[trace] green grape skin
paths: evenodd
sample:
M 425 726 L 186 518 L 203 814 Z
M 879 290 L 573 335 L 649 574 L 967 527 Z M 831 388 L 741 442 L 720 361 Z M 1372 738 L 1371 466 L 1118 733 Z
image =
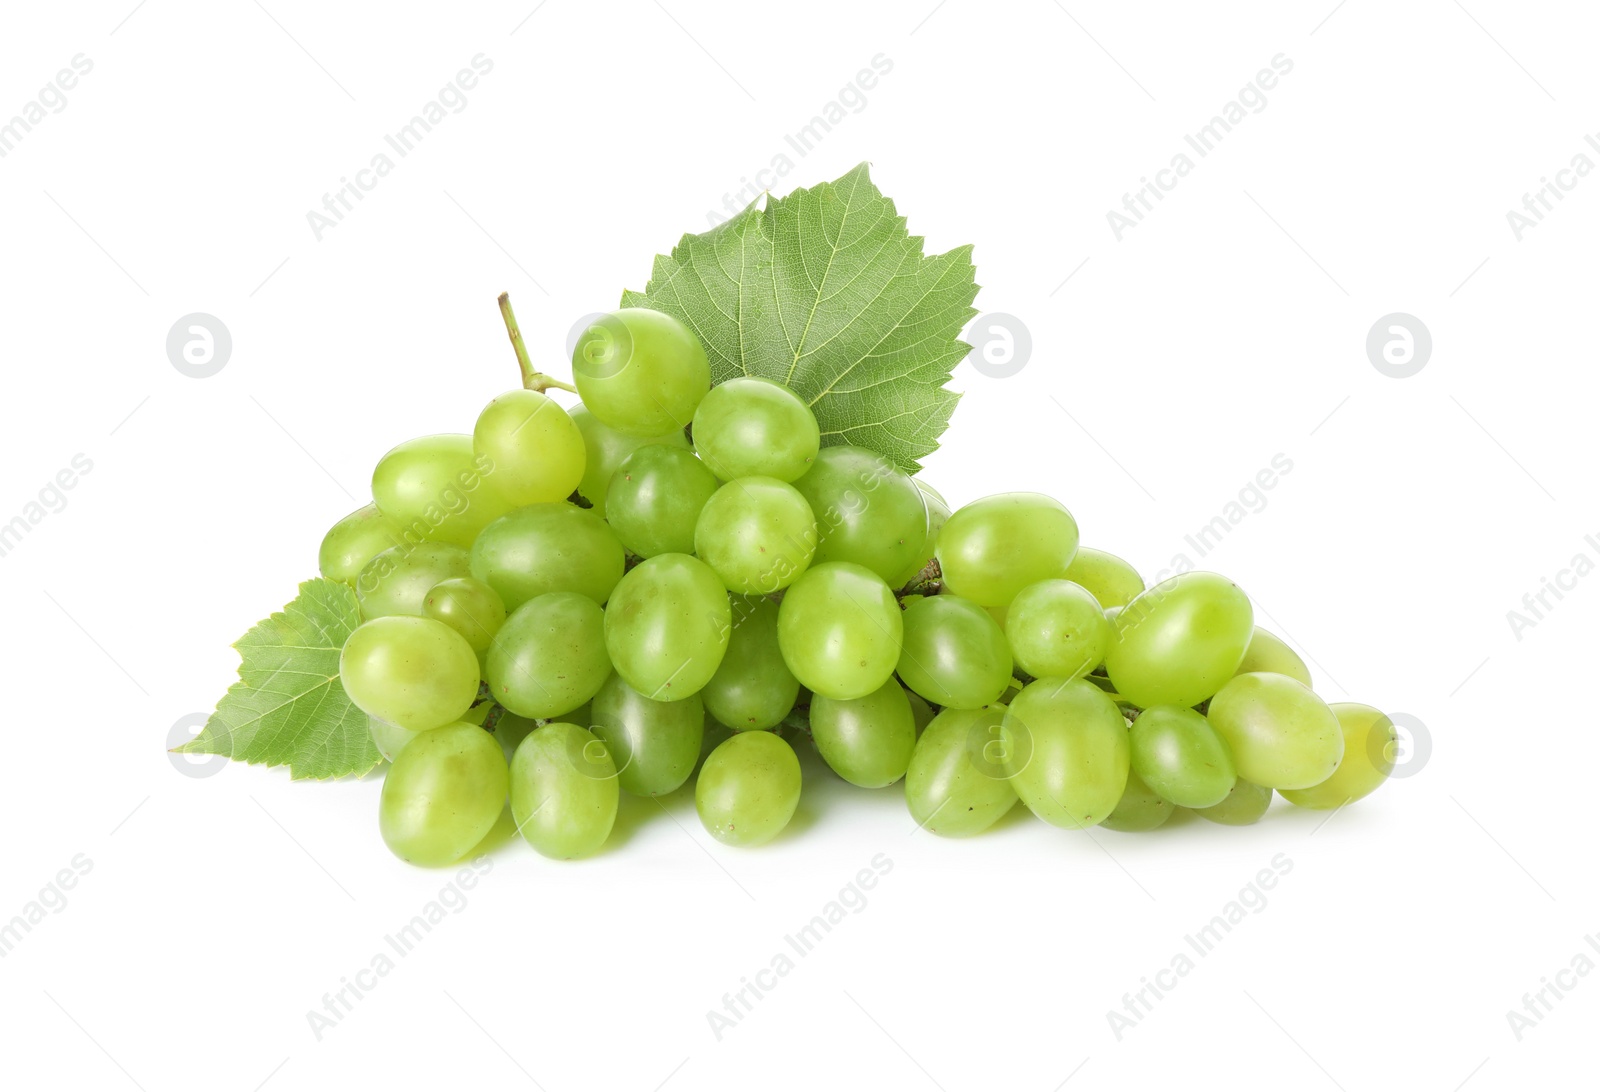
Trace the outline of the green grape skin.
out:
M 693 553 L 695 548 L 695 527 L 702 510 L 720 485 L 715 475 L 689 450 L 661 445 L 637 448 L 618 468 L 607 491 L 604 509 L 606 520 L 628 551 L 644 559 L 664 553 Z
M 987 496 L 962 507 L 951 515 L 940 532 L 935 553 L 946 589 L 984 606 L 1006 606 L 1024 587 L 1041 580 L 1063 578 L 1077 551 L 1079 530 L 1070 512 L 1056 500 L 1040 494 L 1019 492 Z
M 687 781 L 699 759 L 704 732 L 705 710 L 699 694 L 671 702 L 656 701 L 636 691 L 613 672 L 595 696 L 590 708 L 589 729 L 605 744 L 617 768 L 621 790 L 633 795 L 652 797 L 673 792 Z
M 926 530 L 922 547 L 916 552 L 916 559 L 898 574 L 890 583 L 892 588 L 903 588 L 909 585 L 923 570 L 934 557 L 938 536 L 951 513 L 951 509 L 941 494 L 920 479 L 913 478 L 913 482 L 921 492 L 927 509 Z
M 632 436 L 655 436 L 689 425 L 700 402 L 710 389 L 710 367 L 703 347 L 693 332 L 679 320 L 665 313 L 643 308 L 623 308 L 597 319 L 579 338 L 572 357 L 573 376 L 583 403 L 597 418 L 613 429 Z
M 1224 825 L 1241 826 L 1252 825 L 1264 816 L 1270 805 L 1273 793 L 1270 789 L 1239 779 L 1224 799 L 1211 807 L 1194 809 L 1194 813 L 1212 822 Z
M 1258 672 L 1273 672 L 1290 677 L 1308 687 L 1312 687 L 1312 678 L 1308 668 L 1300 656 L 1276 635 L 1260 626 L 1255 626 L 1243 659 L 1235 674 L 1242 674 Z
M 1268 789 L 1306 789 L 1328 780 L 1336 773 L 1345 754 L 1344 733 L 1337 716 L 1322 699 L 1298 681 L 1281 674 L 1261 672 L 1237 676 L 1227 682 L 1210 701 L 1206 717 L 1229 746 L 1239 777 Z
M 1129 729 L 1132 769 L 1151 790 L 1175 805 L 1196 809 L 1214 806 L 1226 798 L 1238 778 L 1229 747 L 1207 719 L 1192 709 L 1175 706 L 1154 706 L 1140 712 Z
M 500 744 L 508 762 L 514 755 L 516 749 L 527 736 L 538 727 L 538 722 L 534 719 L 522 717 L 502 708 L 494 726 L 493 734 Z M 582 723 L 588 720 L 587 705 L 570 714 L 557 719 L 565 722 Z
M 423 616 L 429 591 L 444 580 L 467 576 L 470 570 L 470 559 L 466 550 L 456 546 L 440 543 L 395 546 L 377 555 L 364 567 L 354 585 L 363 620 L 394 615 Z
M 689 451 L 690 443 L 681 429 L 674 429 L 661 435 L 650 437 L 634 437 L 620 433 L 599 421 L 586 407 L 580 405 L 573 408 L 569 414 L 583 436 L 586 454 L 584 472 L 577 491 L 598 510 L 604 512 L 610 482 L 615 472 L 634 451 L 647 446 L 667 446 Z
M 1007 708 L 1001 728 L 1007 768 L 1018 796 L 1038 817 L 1055 826 L 1078 830 L 1100 824 L 1121 800 L 1130 766 L 1129 743 L 1125 719 L 1114 701 L 1087 680 L 1041 679 L 1024 687 Z
M 816 524 L 808 502 L 795 487 L 773 478 L 752 477 L 736 479 L 720 487 L 703 507 L 693 533 L 694 554 L 711 567 L 730 591 L 745 595 L 771 594 L 789 586 L 810 566 L 816 546 Z
M 401 525 L 403 537 L 442 542 L 468 548 L 482 529 L 511 509 L 511 504 L 486 482 L 495 465 L 475 454 L 471 437 L 463 434 L 439 434 L 416 438 L 394 447 L 379 460 L 372 479 L 372 494 L 379 509 Z
M 531 390 L 515 389 L 493 398 L 479 415 L 472 436 L 473 451 L 493 467 L 485 480 L 512 507 L 566 500 L 582 480 L 586 463 L 586 449 L 583 435 L 566 411 L 547 395 Z
M 1005 610 L 1004 631 L 1018 667 L 1034 677 L 1077 678 L 1088 674 L 1103 663 L 1113 631 L 1098 600 L 1087 589 L 1067 579 L 1052 579 L 1031 584 L 1021 590 Z
M 927 536 L 928 514 L 923 491 L 887 457 L 864 448 L 844 445 L 822 448 L 811 469 L 794 483 L 809 505 L 818 524 L 815 563 L 845 562 L 869 568 L 887 583 L 918 561 Z
M 543 719 L 562 715 L 590 701 L 612 671 L 604 637 L 604 612 L 591 598 L 574 592 L 552 592 L 528 601 L 511 613 L 494 638 L 487 655 L 486 674 L 492 695 L 502 705 L 520 716 Z
M 421 733 L 403 728 L 369 715 L 368 720 L 370 737 L 383 759 L 392 763 L 401 750 Z
M 779 608 L 778 637 L 784 662 L 802 685 L 816 693 L 839 700 L 859 698 L 876 691 L 893 674 L 900 656 L 903 622 L 899 606 L 885 583 L 871 570 L 847 562 L 814 565 L 788 589 Z
M 552 722 L 530 732 L 517 747 L 510 765 L 510 799 L 513 817 L 522 836 L 539 854 L 556 859 L 572 859 L 590 856 L 603 846 L 613 829 L 619 802 L 619 784 L 614 762 L 604 743 L 586 728 L 572 723 Z
M 1122 797 L 1100 826 L 1120 832 L 1145 832 L 1159 828 L 1170 818 L 1175 809 L 1174 805 L 1151 789 L 1136 773 L 1130 770 Z
M 469 576 L 457 576 L 440 581 L 425 596 L 422 612 L 424 616 L 443 622 L 462 635 L 479 656 L 486 653 L 507 617 L 504 603 L 490 585 Z
M 1384 782 L 1393 771 L 1399 742 L 1396 728 L 1389 716 L 1372 706 L 1348 702 L 1331 704 L 1330 708 L 1338 719 L 1344 740 L 1344 755 L 1333 775 L 1324 781 L 1308 788 L 1279 790 L 1279 794 L 1296 806 L 1315 809 L 1338 808 L 1367 796 Z
M 699 692 L 717 671 L 729 642 L 732 623 L 728 594 L 712 569 L 699 559 L 677 553 L 657 555 L 638 564 L 618 584 L 605 613 L 605 643 L 618 674 L 637 691 L 658 701 L 681 700 Z
M 715 673 L 700 692 L 707 712 L 722 724 L 734 730 L 762 730 L 776 727 L 795 706 L 800 684 L 784 662 L 778 639 L 779 604 L 772 599 L 735 597 L 730 602 L 732 625 L 726 652 Z
M 1105 657 L 1105 669 L 1117 691 L 1141 708 L 1157 705 L 1193 706 L 1210 697 L 1233 676 L 1244 655 L 1254 629 L 1252 608 L 1244 592 L 1224 577 L 1208 572 L 1188 572 L 1166 580 L 1136 597 L 1119 612 L 1112 625 L 1113 635 Z
M 941 594 L 912 603 L 902 614 L 903 636 L 897 671 L 904 684 L 932 704 L 947 708 L 974 709 L 996 702 L 1011 682 L 1013 666 L 1011 650 L 999 625 L 984 609 L 956 595 Z
M 604 605 L 624 573 L 626 552 L 612 529 L 594 512 L 563 502 L 522 507 L 487 526 L 471 548 L 470 575 L 494 588 L 510 612 L 536 597 L 551 592 L 576 592 Z
M 935 716 L 935 710 L 921 697 L 908 689 L 902 688 L 912 712 L 915 735 L 920 739 L 923 732 Z
M 418 733 L 396 756 L 384 779 L 380 804 L 380 832 L 389 849 L 400 859 L 422 866 L 443 866 L 461 860 L 488 835 L 504 809 L 508 786 L 507 762 L 498 743 L 477 725 L 457 722 Z
M 720 745 L 737 733 L 733 730 L 718 722 L 708 714 L 704 727 L 704 734 L 701 748 L 700 765 Z
M 912 708 L 903 688 L 892 678 L 876 691 L 860 699 L 841 701 L 814 695 L 809 710 L 810 727 L 817 750 L 829 767 L 848 783 L 865 788 L 878 788 L 897 782 L 906 772 L 917 738 Z
M 369 504 L 341 518 L 327 531 L 319 549 L 319 572 L 327 579 L 354 585 L 361 571 L 377 554 L 402 543 L 401 524 L 378 509 L 377 504 Z
M 340 655 L 340 680 L 349 699 L 366 714 L 414 732 L 432 729 L 460 720 L 477 697 L 480 670 L 477 658 L 464 638 L 441 622 L 421 617 L 391 616 L 364 622 L 349 634 Z
M 780 383 L 757 377 L 735 377 L 712 388 L 695 411 L 692 429 L 695 449 L 719 479 L 725 481 L 758 475 L 792 483 L 808 471 L 820 451 L 820 430 L 812 411 L 796 393 Z
M 800 800 L 802 777 L 798 758 L 787 742 L 769 731 L 738 732 L 717 746 L 705 760 L 695 785 L 695 803 L 701 821 L 708 833 L 725 845 L 749 847 L 768 843 L 787 826 Z
M 975 710 L 944 710 L 931 719 L 916 743 L 905 775 L 905 794 L 908 808 L 918 826 L 938 836 L 967 837 L 989 829 L 1018 803 L 1018 795 L 1004 769 L 1004 752 L 1000 734 L 1004 710 L 998 706 Z
M 1106 551 L 1081 546 L 1065 572 L 1065 578 L 1087 589 L 1104 608 L 1121 607 L 1127 604 L 1145 589 L 1144 581 L 1136 569 L 1123 559 Z

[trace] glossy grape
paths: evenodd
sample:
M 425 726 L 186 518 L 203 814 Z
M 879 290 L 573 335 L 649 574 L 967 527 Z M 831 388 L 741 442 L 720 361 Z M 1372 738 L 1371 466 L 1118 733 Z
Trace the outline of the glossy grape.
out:
M 592 599 L 574 592 L 556 592 L 533 598 L 512 612 L 498 631 L 488 651 L 486 673 L 491 692 L 498 702 L 521 716 L 540 719 L 560 716 L 591 700 L 612 671 L 604 637 L 604 613 Z
M 1087 680 L 1040 679 L 1024 688 L 1007 708 L 1001 730 L 1007 768 L 1017 794 L 1035 815 L 1056 826 L 1073 829 L 1097 825 L 1111 813 L 1122 797 L 1129 769 L 1129 739 L 1123 715 L 1111 698 Z
M 582 480 L 586 463 L 585 439 L 565 409 L 543 393 L 519 388 L 504 393 L 491 400 L 477 418 L 472 437 L 474 452 L 493 466 L 486 479 L 491 488 L 513 506 L 566 500 Z
M 1017 595 L 1005 610 L 1004 632 L 1018 667 L 1033 677 L 1077 678 L 1090 673 L 1103 662 L 1112 637 L 1112 628 L 1095 596 L 1078 584 L 1066 579 L 1050 579 L 1026 586 Z
M 604 510 L 606 519 L 627 550 L 644 559 L 663 553 L 693 553 L 695 548 L 695 527 L 703 508 L 720 486 L 715 475 L 690 451 L 676 447 L 649 445 L 632 452 L 616 471 L 606 495 Z
M 1236 674 L 1259 672 L 1273 672 L 1289 676 L 1308 687 L 1312 687 L 1312 678 L 1307 666 L 1299 655 L 1276 635 L 1260 626 L 1256 626 Z
M 1145 589 L 1144 581 L 1134 567 L 1116 555 L 1096 549 L 1080 546 L 1065 574 L 1065 578 L 1087 589 L 1104 608 L 1124 606 Z
M 846 781 L 865 788 L 879 788 L 899 780 L 906 772 L 916 741 L 916 731 L 911 706 L 902 687 L 892 678 L 871 695 L 842 702 L 816 694 L 810 705 L 810 727 L 817 750 L 828 765 Z
M 606 746 L 588 730 L 572 723 L 552 722 L 529 733 L 516 750 L 510 765 L 510 799 L 513 816 L 524 839 L 542 855 L 558 859 L 571 859 L 591 855 L 604 845 L 615 822 L 620 791 L 615 766 Z
M 1065 507 L 1051 498 L 1035 493 L 1006 493 L 976 500 L 953 513 L 939 534 L 936 551 L 946 589 L 984 606 L 1005 606 L 1025 587 L 1040 580 L 1063 578 L 1077 551 L 1078 531 L 1075 520 Z
M 644 561 L 631 570 L 616 587 L 605 613 L 605 643 L 618 674 L 636 691 L 659 701 L 680 700 L 696 693 L 714 676 L 728 645 L 732 623 L 730 606 L 726 590 L 710 567 L 698 559 L 682 554 L 662 554 Z
M 1175 706 L 1155 706 L 1141 712 L 1129 730 L 1132 769 L 1153 791 L 1174 804 L 1195 809 L 1216 805 L 1225 799 L 1238 777 L 1229 747 L 1205 717 L 1191 709 Z
M 919 827 L 935 834 L 950 837 L 970 836 L 988 829 L 1018 803 L 1018 796 L 1005 768 L 1005 752 L 1000 730 L 1004 709 L 993 707 L 976 710 L 945 710 L 927 724 L 916 744 L 906 772 L 905 791 L 908 808 Z
M 354 585 L 364 620 L 394 615 L 423 616 L 428 593 L 434 586 L 448 579 L 467 576 L 471 568 L 468 552 L 459 547 L 442 543 L 420 543 L 393 547 L 378 554 L 362 570 Z
M 863 697 L 878 689 L 893 674 L 900 656 L 903 625 L 900 608 L 886 584 L 872 571 L 846 562 L 815 565 L 788 589 L 779 609 L 778 636 L 784 661 L 800 683 L 816 693 L 842 700 Z
M 1104 666 L 1117 691 L 1137 706 L 1168 705 L 1193 706 L 1214 694 L 1234 675 L 1254 631 L 1250 602 L 1237 585 L 1214 573 L 1190 572 L 1168 579 L 1134 598 L 1116 616 Z
M 1359 703 L 1333 703 L 1330 708 L 1338 719 L 1344 739 L 1344 754 L 1333 776 L 1307 789 L 1279 789 L 1280 795 L 1297 806 L 1321 809 L 1338 808 L 1367 796 L 1387 779 L 1395 767 L 1398 734 L 1391 718 L 1378 709 Z
M 777 726 L 795 705 L 800 684 L 784 662 L 778 639 L 779 604 L 772 599 L 735 597 L 731 602 L 732 627 L 726 652 L 714 675 L 699 693 L 708 712 L 720 723 L 736 730 L 761 730 Z
M 905 587 L 916 578 L 934 557 L 939 534 L 951 513 L 950 507 L 939 492 L 921 480 L 914 478 L 913 482 L 922 493 L 927 511 L 923 544 L 915 555 L 915 559 L 890 581 L 891 587 L 899 589 Z
M 771 594 L 791 585 L 810 565 L 816 546 L 816 524 L 809 504 L 795 487 L 773 478 L 751 477 L 735 479 L 720 487 L 701 510 L 694 534 L 694 552 L 715 571 L 729 591 L 745 595 Z
M 974 709 L 996 702 L 1012 680 L 1012 656 L 1001 628 L 984 609 L 956 595 L 937 595 L 912 603 L 903 613 L 902 647 L 896 670 L 906 686 L 936 706 L 959 709 Z
M 595 696 L 590 707 L 590 730 L 605 744 L 617 768 L 621 790 L 640 796 L 657 796 L 674 791 L 687 781 L 699 758 L 704 731 L 705 710 L 699 695 L 671 702 L 656 701 L 636 691 L 614 672 Z
M 648 437 L 634 437 L 619 432 L 604 424 L 582 405 L 572 408 L 569 415 L 584 438 L 586 456 L 584 472 L 577 491 L 599 511 L 604 511 L 610 480 L 627 457 L 642 447 L 658 445 L 689 451 L 689 442 L 683 430 L 675 428 L 660 435 Z
M 1334 776 L 1345 754 L 1344 731 L 1336 714 L 1306 686 L 1284 675 L 1264 672 L 1240 675 L 1228 681 L 1211 700 L 1206 718 L 1228 744 L 1239 776 L 1257 785 L 1281 790 L 1311 788 Z
M 354 585 L 361 571 L 374 556 L 401 543 L 401 523 L 380 511 L 375 504 L 369 504 L 343 517 L 328 530 L 319 549 L 319 571 L 324 578 Z
M 748 731 L 735 734 L 715 748 L 706 759 L 698 777 L 695 790 L 695 804 L 704 828 L 718 841 L 732 846 L 753 846 L 766 843 L 779 834 L 792 818 L 800 797 L 802 777 L 798 759 L 789 744 L 769 731 Z
M 375 619 L 358 626 L 347 638 L 340 656 L 340 680 L 348 697 L 363 712 L 408 730 L 419 731 L 440 727 L 460 719 L 477 697 L 480 670 L 477 658 L 464 638 L 442 623 L 427 618 L 394 616 Z
M 1169 819 L 1175 810 L 1175 806 L 1152 789 L 1131 769 L 1121 799 L 1100 825 L 1108 829 L 1124 832 L 1142 832 L 1157 829 Z
M 814 563 L 847 562 L 870 569 L 886 582 L 900 576 L 907 568 L 918 561 L 927 536 L 928 515 L 923 491 L 887 457 L 864 448 L 845 445 L 822 448 L 810 470 L 794 484 L 804 496 L 816 518 L 818 538 Z
M 439 434 L 412 439 L 391 449 L 378 463 L 372 478 L 372 494 L 379 509 L 401 525 L 403 540 L 426 539 L 468 548 L 481 530 L 508 511 L 512 504 L 486 483 L 486 478 L 494 469 L 494 463 L 475 454 L 471 437 L 462 434 Z
M 489 585 L 469 576 L 460 576 L 443 580 L 428 591 L 423 604 L 423 615 L 445 623 L 462 635 L 477 654 L 485 654 L 507 617 L 507 611 L 498 594 Z
M 384 779 L 380 805 L 380 832 L 389 849 L 402 859 L 423 866 L 441 866 L 456 862 L 473 850 L 493 828 L 505 805 L 508 786 L 507 762 L 497 741 L 476 725 L 457 722 L 419 733 L 396 756 Z
M 625 550 L 610 527 L 595 513 L 564 502 L 523 507 L 488 525 L 471 548 L 471 575 L 492 587 L 512 611 L 534 597 L 551 592 L 577 592 L 603 605 L 622 576 L 625 564 Z
M 807 472 L 821 449 L 817 420 L 801 398 L 787 387 L 768 379 L 738 376 L 712 388 L 695 411 L 692 430 L 695 449 L 719 479 L 725 481 L 759 475 L 791 483 Z
M 620 432 L 635 436 L 656 436 L 689 425 L 697 407 L 710 389 L 710 369 L 704 349 L 696 335 L 679 320 L 662 312 L 641 308 L 624 308 L 598 318 L 579 338 L 572 357 L 573 378 L 585 406 L 602 422 Z

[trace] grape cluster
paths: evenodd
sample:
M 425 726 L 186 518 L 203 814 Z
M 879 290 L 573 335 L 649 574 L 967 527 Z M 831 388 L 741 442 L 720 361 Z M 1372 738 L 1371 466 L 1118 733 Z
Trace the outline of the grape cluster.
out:
M 1391 720 L 1367 705 L 1324 703 L 1298 655 L 1255 623 L 1249 599 L 1228 579 L 1190 571 L 1151 587 L 1120 557 L 1080 546 L 1075 519 L 1057 500 L 1029 492 L 988 496 L 952 512 L 936 490 L 870 449 L 822 443 L 809 406 L 782 383 L 742 376 L 713 387 L 704 347 L 679 320 L 632 307 L 602 317 L 583 334 L 571 360 L 580 405 L 570 412 L 538 389 L 514 389 L 487 404 L 470 435 L 425 436 L 390 450 L 373 472 L 373 503 L 337 522 L 321 544 L 322 575 L 353 585 L 363 619 L 342 648 L 340 680 L 390 766 L 381 796 L 380 830 L 394 854 L 421 865 L 448 864 L 473 851 L 509 805 L 521 836 L 547 857 L 576 858 L 600 850 L 612 830 L 621 793 L 660 797 L 695 779 L 695 806 L 708 833 L 728 845 L 760 845 L 789 823 L 803 788 L 794 742 L 808 735 L 823 761 L 846 782 L 872 789 L 904 781 L 908 807 L 919 827 L 949 837 L 982 832 L 1019 802 L 1056 827 L 1149 831 L 1183 807 L 1222 824 L 1254 823 L 1276 791 L 1302 807 L 1336 808 L 1370 793 L 1392 771 L 1396 738 Z

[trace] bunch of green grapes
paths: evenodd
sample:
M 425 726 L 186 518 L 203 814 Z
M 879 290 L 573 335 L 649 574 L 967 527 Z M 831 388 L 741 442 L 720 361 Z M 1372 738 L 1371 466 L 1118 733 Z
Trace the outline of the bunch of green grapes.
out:
M 713 387 L 704 346 L 676 317 L 631 307 L 598 318 L 577 339 L 571 389 L 523 366 L 528 385 L 490 400 L 469 434 L 423 436 L 390 450 L 373 472 L 373 502 L 333 525 L 320 548 L 322 575 L 353 586 L 362 618 L 341 653 L 341 682 L 388 762 L 379 829 L 396 856 L 423 865 L 449 864 L 477 850 L 508 809 L 517 833 L 545 857 L 590 856 L 608 842 L 622 795 L 663 798 L 690 791 L 707 833 L 723 844 L 752 847 L 781 836 L 801 803 L 803 750 L 850 785 L 873 790 L 901 783 L 915 825 L 942 836 L 970 836 L 991 827 L 1018 804 L 1054 827 L 1151 831 L 1185 808 L 1221 824 L 1255 823 L 1277 793 L 1302 808 L 1339 808 L 1373 791 L 1394 768 L 1395 726 L 1376 708 L 1318 698 L 1301 657 L 1255 622 L 1249 598 L 1225 577 L 1190 571 L 1149 587 L 1127 561 L 1080 545 L 1077 523 L 1061 502 L 1032 492 L 987 496 L 952 510 L 940 493 L 878 452 L 843 444 L 826 446 L 810 405 L 789 387 L 746 376 Z M 570 410 L 543 391 L 567 388 L 582 400 Z

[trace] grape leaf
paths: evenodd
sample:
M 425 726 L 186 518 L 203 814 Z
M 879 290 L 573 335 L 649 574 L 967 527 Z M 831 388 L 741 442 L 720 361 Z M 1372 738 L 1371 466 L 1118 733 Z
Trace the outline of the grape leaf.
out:
M 369 772 L 382 758 L 371 740 L 367 716 L 350 702 L 339 680 L 339 655 L 347 635 L 361 622 L 354 589 L 342 583 L 319 577 L 301 584 L 297 597 L 280 612 L 259 623 L 233 645 L 241 653 L 240 680 L 231 686 L 199 735 L 176 750 L 187 753 L 219 754 L 253 764 L 289 765 L 291 777 L 324 779 Z
M 826 444 L 851 443 L 881 452 L 909 472 L 920 469 L 919 459 L 934 451 L 960 396 L 944 387 L 954 367 L 970 350 L 957 336 L 975 311 L 971 305 L 977 291 L 969 245 L 928 258 L 921 238 L 909 235 L 893 203 L 872 184 L 865 162 L 834 182 L 796 191 L 757 210 L 755 204 L 703 235 L 685 235 L 669 255 L 657 256 L 644 292 L 625 291 L 622 305 L 649 307 L 673 314 L 693 329 L 706 347 L 715 383 L 746 374 L 785 382 L 812 406 Z

